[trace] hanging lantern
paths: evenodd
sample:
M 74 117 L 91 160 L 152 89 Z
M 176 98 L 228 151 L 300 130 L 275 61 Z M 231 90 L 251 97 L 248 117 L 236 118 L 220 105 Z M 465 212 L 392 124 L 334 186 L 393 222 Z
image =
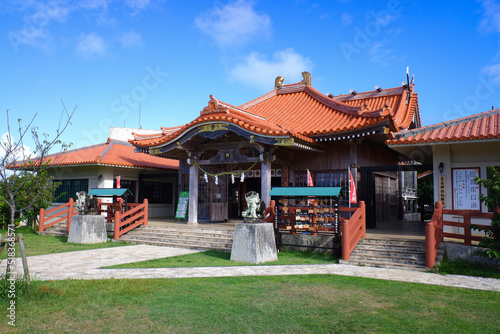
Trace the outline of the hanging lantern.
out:
M 231 181 L 233 185 L 235 182 L 235 178 L 234 174 L 231 174 Z
M 218 175 L 215 175 L 215 184 L 218 185 Z
M 243 172 L 242 172 L 240 180 L 242 182 L 244 182 L 245 177 L 245 173 Z
M 204 174 L 204 178 L 206 182 L 207 184 L 208 182 L 208 177 L 206 173 Z

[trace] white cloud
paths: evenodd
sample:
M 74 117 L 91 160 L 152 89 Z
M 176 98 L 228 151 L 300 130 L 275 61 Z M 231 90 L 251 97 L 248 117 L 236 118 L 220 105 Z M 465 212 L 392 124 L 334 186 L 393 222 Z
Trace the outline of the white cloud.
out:
M 51 27 L 55 21 L 67 24 L 72 13 L 80 14 L 94 18 L 96 24 L 101 24 L 110 25 L 118 23 L 118 20 L 108 14 L 108 7 L 115 0 L 90 0 L 68 1 L 59 0 L 45 1 L 33 1 L 20 1 L 11 3 L 7 10 L 12 11 L 18 11 L 23 13 L 23 20 L 17 28 L 13 29 L 6 34 L 14 51 L 18 52 L 20 46 L 27 45 L 51 51 L 57 41 L 56 29 L 64 30 L 59 27 Z M 153 4 L 164 0 L 125 0 L 125 6 L 129 11 L 132 16 L 141 11 L 145 10 Z M 99 45 L 95 45 L 94 53 L 99 53 Z M 129 41 L 123 41 L 125 44 L 135 42 L 129 39 Z
M 394 61 L 398 60 L 399 57 L 396 55 L 392 49 L 386 48 L 385 43 L 381 42 L 374 42 L 369 49 L 370 60 L 373 62 L 382 64 L 384 66 L 388 66 Z
M 483 17 L 480 23 L 480 29 L 487 32 L 493 32 L 500 33 L 500 3 L 494 0 L 482 0 L 481 2 L 483 6 L 484 10 Z
M 341 24 L 345 26 L 347 26 L 351 24 L 353 20 L 354 16 L 349 13 L 343 13 L 341 16 Z
M 121 35 L 119 40 L 123 48 L 135 48 L 143 46 L 142 37 L 140 34 L 132 30 L 131 31 L 124 33 Z
M 79 1 L 79 5 L 78 5 L 80 8 L 93 10 L 98 9 L 107 9 L 107 5 L 112 1 L 110 0 L 81 0 L 83 1 Z
M 482 73 L 486 75 L 490 78 L 492 82 L 500 83 L 500 63 L 497 64 L 489 66 L 485 66 L 482 70 Z
M 247 56 L 244 62 L 237 65 L 230 71 L 231 78 L 247 85 L 257 87 L 266 90 L 274 86 L 274 81 L 277 76 L 285 76 L 285 83 L 290 83 L 299 82 L 302 78 L 301 73 L 304 71 L 309 71 L 313 68 L 313 64 L 311 60 L 297 53 L 292 47 L 286 50 L 275 52 L 270 60 L 257 52 L 253 52 Z
M 270 17 L 264 13 L 258 13 L 253 9 L 254 4 L 252 1 L 238 0 L 221 7 L 217 7 L 208 12 L 200 14 L 195 20 L 195 24 L 200 31 L 211 38 L 221 47 L 246 44 L 254 38 L 266 38 L 270 35 L 271 21 Z
M 16 140 L 6 131 L 0 138 L 0 159 L 4 160 L 6 153 L 5 148 L 9 149 L 13 149 L 16 144 Z M 5 162 L 9 163 L 13 161 L 21 161 L 30 157 L 32 153 L 30 147 L 23 145 L 14 151 L 14 155 L 9 156 Z
M 70 13 L 74 8 L 70 6 L 54 1 L 49 3 L 37 2 L 30 2 L 25 4 L 18 8 L 20 11 L 28 10 L 32 12 L 31 14 L 24 16 L 23 20 L 24 22 L 23 26 L 16 30 L 13 30 L 8 33 L 8 37 L 12 47 L 17 52 L 20 45 L 25 45 L 39 47 L 48 51 L 51 47 L 52 38 L 49 33 L 49 25 L 54 21 L 62 22 L 66 21 Z
M 126 5 L 135 10 L 143 10 L 147 8 L 151 3 L 151 1 L 149 0 L 126 0 L 125 3 Z
M 99 36 L 95 33 L 88 34 L 82 34 L 79 36 L 79 40 L 75 50 L 80 55 L 86 58 L 91 57 L 95 55 L 105 55 L 107 47 L 104 39 Z

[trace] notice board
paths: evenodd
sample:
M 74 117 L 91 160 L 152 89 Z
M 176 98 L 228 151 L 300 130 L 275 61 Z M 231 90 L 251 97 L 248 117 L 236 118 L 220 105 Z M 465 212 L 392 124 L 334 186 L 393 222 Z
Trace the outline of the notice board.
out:
M 187 214 L 189 197 L 189 192 L 187 191 L 181 191 L 179 195 L 179 198 L 175 216 L 175 219 L 182 219 L 186 218 Z
M 474 177 L 479 177 L 479 168 L 462 168 L 460 169 L 452 169 L 453 177 L 453 210 L 480 210 L 480 199 L 479 201 L 480 187 L 474 181 Z

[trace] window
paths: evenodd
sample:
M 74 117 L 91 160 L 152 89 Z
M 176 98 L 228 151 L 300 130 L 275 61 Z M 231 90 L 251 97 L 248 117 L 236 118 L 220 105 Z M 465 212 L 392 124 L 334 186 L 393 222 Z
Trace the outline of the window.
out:
M 71 198 L 76 199 L 76 192 L 83 191 L 88 192 L 88 179 L 74 179 L 72 180 L 54 180 L 54 182 L 59 182 L 61 183 L 55 192 L 54 196 L 55 198 L 55 202 L 66 203 Z
M 124 189 L 129 189 L 129 191 L 133 194 L 131 195 L 127 192 L 125 196 L 124 196 L 126 200 L 127 203 L 135 203 L 136 181 L 130 180 L 123 180 L 123 178 L 120 182 L 120 187 Z M 113 181 L 113 188 L 116 188 L 116 177 Z
M 140 186 L 140 202 L 147 198 L 150 204 L 173 204 L 173 184 L 164 182 L 143 181 Z

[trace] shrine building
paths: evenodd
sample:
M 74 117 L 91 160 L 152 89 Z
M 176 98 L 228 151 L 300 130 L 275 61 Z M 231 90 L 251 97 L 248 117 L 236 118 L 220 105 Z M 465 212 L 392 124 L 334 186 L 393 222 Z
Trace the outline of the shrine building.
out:
M 194 224 L 199 221 L 224 221 L 228 219 L 241 217 L 241 212 L 245 209 L 244 194 L 252 190 L 258 192 L 265 203 L 269 206 L 271 188 L 277 186 L 307 186 L 307 170 L 312 174 L 314 186 L 342 186 L 347 194 L 348 186 L 348 173 L 350 169 L 356 184 L 361 177 L 363 168 L 381 167 L 381 171 L 372 178 L 373 192 L 358 190 L 359 199 L 367 201 L 367 211 L 371 202 L 382 219 L 390 219 L 398 217 L 384 217 L 383 213 L 396 214 L 400 208 L 398 197 L 398 174 L 393 167 L 406 158 L 386 145 L 389 133 L 420 127 L 420 120 L 417 94 L 414 90 L 414 84 L 408 81 L 397 87 L 384 89 L 376 86 L 374 91 L 358 92 L 351 90 L 351 94 L 341 95 L 323 94 L 311 86 L 311 74 L 303 71 L 303 81 L 292 84 L 283 84 L 283 77 L 276 78 L 274 90 L 240 106 L 234 106 L 211 96 L 207 106 L 202 109 L 199 116 L 188 124 L 174 128 L 162 128 L 157 134 L 134 134 L 134 139 L 130 141 L 138 151 L 158 156 L 179 160 L 179 191 L 189 191 L 188 223 Z M 348 198 L 344 198 L 342 205 L 348 206 Z M 385 173 L 381 166 L 390 167 Z

